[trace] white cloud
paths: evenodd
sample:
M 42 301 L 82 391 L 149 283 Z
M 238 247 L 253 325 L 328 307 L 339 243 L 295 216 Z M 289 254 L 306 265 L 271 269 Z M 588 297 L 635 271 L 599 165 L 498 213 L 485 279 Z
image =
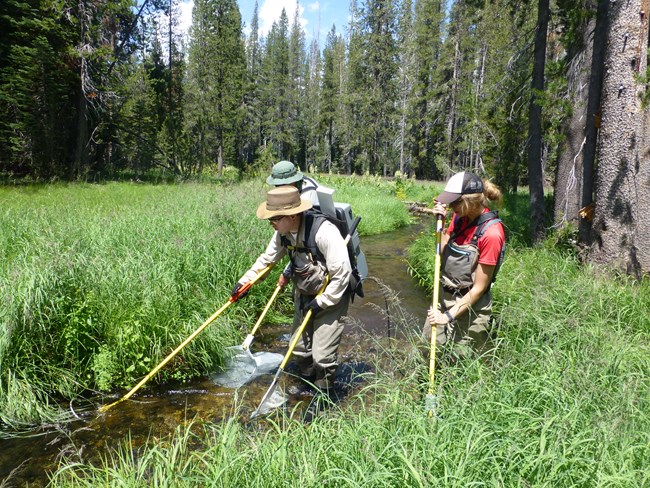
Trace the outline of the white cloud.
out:
M 263 0 L 262 4 L 259 8 L 259 16 L 260 30 L 262 35 L 267 35 L 273 23 L 279 20 L 283 8 L 284 8 L 288 18 L 290 27 L 292 24 L 296 9 L 296 0 Z M 299 17 L 299 21 L 304 31 L 309 21 L 304 17 L 304 7 L 298 4 Z
M 266 36 L 270 30 L 273 23 L 278 21 L 284 7 L 291 27 L 297 6 L 296 0 L 258 0 L 260 4 L 258 12 L 260 31 L 261 35 Z M 192 12 L 194 0 L 183 0 L 180 5 L 181 18 L 177 29 L 185 35 L 187 35 L 192 21 Z M 305 17 L 305 11 L 312 14 L 324 8 L 323 4 L 319 1 L 313 1 L 307 5 L 306 10 L 302 4 L 298 4 L 299 14 L 299 21 L 304 31 L 307 32 L 306 26 L 309 24 L 309 20 Z M 251 19 L 246 18 L 242 18 L 245 24 L 246 35 L 250 29 L 249 23 Z M 241 3 L 242 1 L 246 2 L 251 0 L 237 0 Z M 325 9 L 328 4 L 326 2 Z
M 188 36 L 190 27 L 192 22 L 192 18 L 193 0 L 183 0 L 179 6 L 180 19 L 176 19 L 176 26 L 174 30 L 175 35 L 180 35 L 184 37 Z M 154 12 L 154 15 L 160 28 L 159 34 L 164 39 L 168 35 L 164 32 L 168 27 L 169 21 L 169 17 L 161 11 Z M 161 38 L 161 44 L 165 44 Z
M 183 1 L 180 6 L 181 18 L 179 24 L 179 29 L 184 33 L 188 33 L 189 29 L 191 25 L 192 19 L 193 0 L 189 0 L 187 1 Z

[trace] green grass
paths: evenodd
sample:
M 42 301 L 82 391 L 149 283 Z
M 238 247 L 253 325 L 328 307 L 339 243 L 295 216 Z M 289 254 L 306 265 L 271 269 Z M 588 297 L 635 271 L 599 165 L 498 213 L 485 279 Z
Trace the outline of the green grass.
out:
M 233 419 L 220 424 L 188 424 L 164 442 L 152 443 L 135 458 L 127 443 L 112 453 L 103 465 L 70 465 L 58 471 L 52 486 L 255 486 L 450 486 L 642 487 L 650 484 L 650 395 L 650 319 L 645 311 L 650 295 L 650 283 L 614 282 L 554 250 L 542 247 L 514 251 L 494 293 L 499 306 L 498 349 L 490 357 L 464 360 L 453 366 L 443 361 L 436 377 L 438 405 L 433 419 L 424 412 L 427 371 L 425 361 L 415 352 L 419 340 L 413 337 L 413 348 L 403 345 L 377 354 L 391 360 L 348 406 L 333 409 L 309 425 L 282 416 L 266 430 L 250 429 Z
M 429 419 L 424 410 L 428 362 L 418 354 L 419 340 L 380 351 L 373 357 L 379 373 L 347 405 L 333 408 L 309 425 L 281 415 L 266 429 L 250 428 L 233 418 L 222 423 L 184 423 L 173 436 L 134 450 L 127 439 L 115 450 L 107 449 L 101 462 L 62 463 L 51 486 L 333 486 L 433 486 L 638 487 L 650 485 L 650 317 L 650 281 L 636 283 L 583 266 L 558 235 L 534 249 L 526 246 L 525 194 L 506 198 L 502 212 L 511 236 L 507 257 L 494 288 L 498 348 L 491 357 L 464 360 L 451 367 L 442 357 L 436 378 L 437 416 Z M 1 352 L 3 383 L 2 415 L 18 405 L 40 405 L 54 391 L 66 392 L 66 381 L 84 381 L 85 376 L 67 377 L 69 367 L 95 375 L 91 359 L 68 364 L 64 360 L 81 351 L 109 343 L 108 354 L 120 345 L 113 341 L 136 338 L 119 359 L 116 376 L 126 383 L 149 368 L 126 372 L 142 352 L 154 362 L 198 326 L 228 294 L 230 286 L 267 242 L 270 233 L 252 215 L 266 188 L 259 182 L 226 188 L 200 185 L 145 187 L 125 185 L 50 187 L 26 190 L 0 190 L 0 199 L 13 201 L 2 207 L 2 324 Z M 208 366 L 202 353 L 236 342 L 235 318 L 245 323 L 247 307 L 235 306 L 185 355 L 186 365 L 171 364 L 166 374 L 190 374 Z M 386 200 L 412 194 L 438 194 L 429 187 L 402 191 L 395 183 L 374 182 L 366 195 L 352 179 L 348 190 L 343 182 L 340 193 L 358 210 L 369 194 Z M 425 239 L 411 253 L 412 262 L 425 262 L 430 252 Z M 45 365 L 35 358 L 47 348 L 58 352 L 59 362 Z M 246 298 L 262 304 L 270 289 Z M 17 418 L 39 416 L 38 411 L 15 412 Z M 50 382 L 42 390 L 34 389 L 44 378 Z M 416 268 L 425 285 L 427 270 Z M 413 328 L 404 317 L 401 330 Z M 30 399 L 36 390 L 46 397 Z M 262 284 L 272 288 L 274 279 Z
M 264 250 L 273 230 L 255 217 L 255 210 L 269 188 L 259 180 L 236 185 L 111 183 L 102 185 L 49 185 L 0 188 L 0 301 L 0 421 L 9 425 L 56 420 L 60 413 L 54 400 L 73 398 L 89 392 L 132 387 L 227 300 L 234 283 Z M 224 347 L 241 342 L 242 327 L 248 328 L 277 279 L 277 270 L 240 303 L 234 304 L 152 380 L 184 379 L 215 370 L 224 360 Z M 369 213 L 368 199 L 389 201 L 390 187 L 363 180 L 343 180 L 347 193 L 336 198 L 351 201 L 354 210 L 362 215 L 366 234 L 408 223 L 408 213 L 398 201 L 392 202 L 385 220 Z M 278 320 L 290 297 L 283 296 L 268 319 Z
M 350 202 L 355 213 L 362 216 L 359 228 L 359 235 L 371 235 L 389 231 L 400 227 L 409 224 L 411 220 L 405 207 L 399 198 L 401 194 L 400 187 L 397 183 L 376 177 L 366 176 L 357 176 L 313 175 L 318 182 L 324 185 L 335 189 L 334 200 L 342 202 Z
M 646 486 L 650 483 L 650 415 L 650 316 L 646 313 L 650 297 L 650 281 L 637 284 L 600 274 L 582 264 L 553 235 L 545 245 L 532 249 L 525 246 L 524 194 L 507 198 L 502 213 L 514 239 L 494 290 L 498 328 L 496 353 L 488 358 L 469 359 L 452 366 L 444 362 L 437 375 L 437 419 L 425 415 L 423 396 L 427 379 L 426 362 L 409 346 L 379 354 L 392 357 L 392 367 L 383 370 L 348 407 L 332 410 L 308 426 L 284 417 L 268 431 L 249 430 L 232 419 L 223 424 L 185 425 L 164 444 L 152 444 L 135 460 L 126 444 L 101 466 L 77 465 L 60 470 L 53 486 L 138 486 L 144 483 L 164 486 L 206 486 L 406 486 L 546 486 L 615 487 Z M 426 235 L 411 252 L 422 262 L 429 251 Z M 424 278 L 428 272 L 418 269 Z

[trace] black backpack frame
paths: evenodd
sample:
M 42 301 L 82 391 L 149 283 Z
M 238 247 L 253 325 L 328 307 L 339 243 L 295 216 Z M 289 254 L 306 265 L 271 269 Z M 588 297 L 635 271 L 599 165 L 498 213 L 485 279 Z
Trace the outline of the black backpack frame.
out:
M 320 263 L 325 264 L 325 258 L 316 244 L 315 237 L 323 222 L 328 221 L 335 225 L 344 239 L 349 235 L 348 224 L 343 220 L 323 213 L 315 207 L 304 212 L 303 215 L 306 240 L 304 247 L 290 246 L 288 240 L 282 236 L 281 241 L 288 249 L 309 254 Z M 347 244 L 347 250 L 352 270 L 348 290 L 351 295 L 352 302 L 355 295 L 364 297 L 361 277 L 357 267 L 357 260 L 352 241 L 350 238 Z M 290 252 L 289 256 L 293 265 L 293 259 Z

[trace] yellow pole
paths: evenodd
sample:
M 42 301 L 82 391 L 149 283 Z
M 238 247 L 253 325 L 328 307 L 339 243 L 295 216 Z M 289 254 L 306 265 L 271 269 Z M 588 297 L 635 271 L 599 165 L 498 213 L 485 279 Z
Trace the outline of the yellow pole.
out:
M 201 332 L 210 324 L 233 303 L 237 301 L 241 296 L 245 292 L 256 282 L 270 270 L 270 266 L 267 266 L 249 282 L 244 284 L 240 289 L 236 297 L 230 297 L 226 303 L 209 318 L 162 361 L 135 386 L 126 394 L 118 400 L 108 405 L 104 405 L 99 408 L 99 412 L 105 412 L 114 406 L 124 401 L 132 396 L 136 392 L 153 376 L 163 367 Z
M 270 386 L 267 390 L 255 411 L 251 415 L 249 420 L 257 417 L 268 398 L 270 398 L 276 387 L 280 376 L 292 355 L 298 341 L 302 335 L 305 328 L 312 316 L 313 310 L 309 309 L 304 316 L 303 321 L 293 334 L 287 351 L 278 369 Z M 326 278 L 324 283 L 316 296 L 320 296 L 324 291 L 329 281 L 329 274 Z
M 249 348 L 252 343 L 255 334 L 262 322 L 262 321 L 270 308 L 273 302 L 282 288 L 280 285 L 277 285 L 271 297 L 257 321 L 250 333 L 243 342 L 241 346 L 245 350 Z
M 427 397 L 427 408 L 429 416 L 433 417 L 435 406 L 435 397 L 434 393 L 435 389 L 435 373 L 437 341 L 437 335 L 436 326 L 432 324 L 431 329 L 430 356 L 429 373 L 429 385 Z M 434 267 L 434 280 L 432 306 L 435 308 L 439 307 L 440 272 L 441 262 L 441 247 L 443 218 L 438 214 L 436 225 L 436 251 Z

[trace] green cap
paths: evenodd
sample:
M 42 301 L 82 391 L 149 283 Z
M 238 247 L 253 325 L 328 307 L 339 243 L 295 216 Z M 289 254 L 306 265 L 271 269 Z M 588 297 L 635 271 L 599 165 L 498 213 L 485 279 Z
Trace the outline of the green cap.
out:
M 269 185 L 279 186 L 280 185 L 286 185 L 297 182 L 303 179 L 303 173 L 297 169 L 295 165 L 289 161 L 284 160 L 277 163 L 273 166 L 271 174 L 266 181 Z

